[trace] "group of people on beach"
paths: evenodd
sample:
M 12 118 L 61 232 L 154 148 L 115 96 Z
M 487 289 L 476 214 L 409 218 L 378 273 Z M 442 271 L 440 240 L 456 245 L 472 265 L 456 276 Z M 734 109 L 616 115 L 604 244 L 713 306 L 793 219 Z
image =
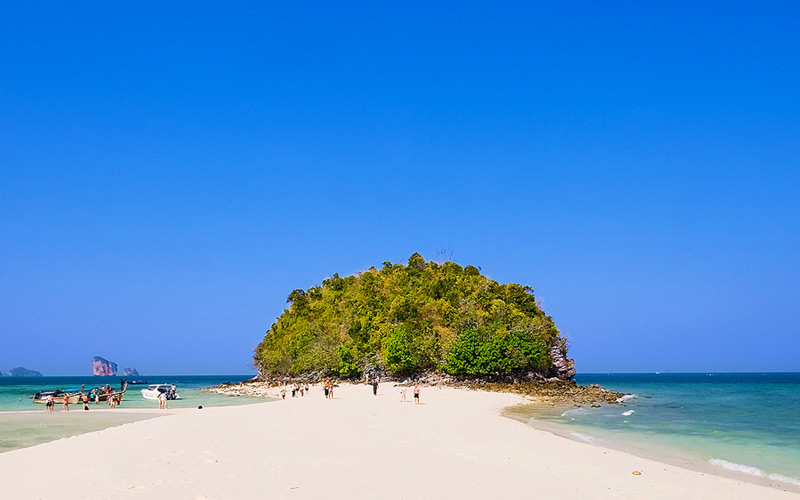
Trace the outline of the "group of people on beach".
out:
M 309 392 L 309 387 L 308 383 L 302 384 L 296 383 L 291 386 L 291 398 L 299 397 L 304 397 L 307 392 Z M 282 399 L 286 399 L 286 394 L 287 392 L 285 384 L 281 389 L 280 393 Z
M 308 383 L 295 383 L 290 386 L 291 398 L 302 397 L 311 390 Z M 326 399 L 333 399 L 334 391 L 335 384 L 329 380 L 324 380 L 322 384 L 324 395 Z M 420 404 L 420 386 L 418 382 L 413 385 L 412 391 L 414 404 Z M 400 402 L 407 402 L 407 397 L 408 381 L 404 381 L 400 386 Z M 371 383 L 373 395 L 377 395 L 380 379 L 374 378 Z M 280 393 L 281 399 L 286 399 L 288 385 L 284 384 L 281 388 Z M 269 381 L 264 384 L 269 388 Z
M 83 406 L 83 410 L 89 411 L 89 394 L 82 392 L 78 396 L 78 400 Z M 47 398 L 45 405 L 47 412 L 54 412 L 55 402 L 55 398 L 53 394 L 50 394 Z M 107 401 L 110 408 L 115 408 L 119 402 L 118 396 L 113 394 L 108 397 Z M 70 402 L 69 401 L 69 395 L 65 395 L 63 398 L 62 405 L 63 411 L 69 411 Z M 95 404 L 98 404 L 100 398 L 95 398 Z
M 414 404 L 420 404 L 420 388 L 419 383 L 415 383 L 413 390 L 413 394 Z M 400 402 L 407 402 L 407 391 L 408 387 L 405 382 L 400 385 Z

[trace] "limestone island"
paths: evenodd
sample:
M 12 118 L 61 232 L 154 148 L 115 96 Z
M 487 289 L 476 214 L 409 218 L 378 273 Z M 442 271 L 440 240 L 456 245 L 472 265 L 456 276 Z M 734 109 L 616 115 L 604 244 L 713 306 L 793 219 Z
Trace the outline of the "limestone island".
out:
M 17 367 L 12 369 L 7 373 L 0 372 L 0 376 L 17 377 L 43 377 L 42 373 L 34 370 L 30 370 L 23 367 Z
M 117 363 L 108 360 L 104 358 L 99 356 L 95 356 L 92 360 L 92 372 L 94 376 L 115 376 L 117 372 Z
M 542 310 L 531 287 L 517 284 L 501 284 L 482 275 L 479 269 L 470 265 L 463 267 L 454 262 L 427 262 L 415 252 L 405 265 L 384 262 L 381 269 L 374 268 L 346 277 L 336 274 L 308 290 L 296 289 L 287 296 L 288 306 L 271 327 L 255 350 L 254 362 L 259 374 L 252 383 L 212 388 L 215 393 L 260 395 L 261 381 L 273 386 L 293 382 L 317 382 L 324 379 L 347 381 L 372 380 L 413 380 L 428 385 L 449 385 L 525 394 L 538 401 L 552 404 L 616 402 L 621 395 L 596 386 L 584 387 L 574 383 L 574 361 L 568 357 L 568 342 L 560 333 L 552 318 Z

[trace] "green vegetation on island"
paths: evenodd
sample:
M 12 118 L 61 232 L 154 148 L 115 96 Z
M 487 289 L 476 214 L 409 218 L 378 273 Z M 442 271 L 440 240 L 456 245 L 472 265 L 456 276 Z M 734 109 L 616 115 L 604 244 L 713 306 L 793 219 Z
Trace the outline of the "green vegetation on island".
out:
M 395 377 L 435 372 L 455 376 L 478 377 L 519 377 L 532 380 L 553 377 L 568 379 L 575 375 L 572 360 L 567 359 L 567 344 L 550 317 L 541 310 L 530 287 L 514 284 L 500 284 L 484 276 L 473 266 L 462 267 L 454 262 L 427 262 L 415 252 L 406 265 L 384 262 L 381 270 L 373 268 L 345 278 L 335 274 L 313 288 L 292 290 L 287 300 L 290 305 L 273 324 L 255 351 L 254 363 L 263 378 L 307 376 L 353 378 L 368 372 L 391 372 Z

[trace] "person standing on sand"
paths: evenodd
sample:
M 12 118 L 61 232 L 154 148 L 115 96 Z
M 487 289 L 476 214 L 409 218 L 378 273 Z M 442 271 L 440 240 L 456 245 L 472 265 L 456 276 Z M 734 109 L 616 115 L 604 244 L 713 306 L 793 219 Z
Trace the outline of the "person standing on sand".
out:
M 281 389 L 280 393 L 281 395 L 281 397 L 284 401 L 286 398 L 286 388 L 284 385 Z
M 419 404 L 420 400 L 420 388 L 418 382 L 414 387 L 413 391 L 414 401 L 415 405 Z
M 64 398 L 62 405 L 63 409 L 63 411 L 69 411 L 69 396 L 65 395 Z
M 374 379 L 372 384 L 373 390 L 373 395 L 376 396 L 377 394 L 378 387 L 378 383 L 377 379 Z
M 167 396 L 165 392 L 161 392 L 158 397 L 159 403 L 159 409 L 168 409 Z
M 87 411 L 89 410 L 88 397 L 88 395 L 84 393 L 81 393 L 81 400 L 83 404 L 83 409 Z
M 47 397 L 46 404 L 46 411 L 49 412 L 53 412 L 54 410 L 54 397 L 52 394 Z
M 402 385 L 400 390 L 401 398 L 401 402 L 406 402 L 406 397 L 407 387 L 406 385 Z

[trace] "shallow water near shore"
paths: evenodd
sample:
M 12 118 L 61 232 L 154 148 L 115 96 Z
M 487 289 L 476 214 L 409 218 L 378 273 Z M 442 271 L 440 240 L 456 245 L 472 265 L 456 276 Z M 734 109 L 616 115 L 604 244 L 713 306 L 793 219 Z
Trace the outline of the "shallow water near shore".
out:
M 635 395 L 619 405 L 605 405 L 599 408 L 584 407 L 537 409 L 527 405 L 509 409 L 508 416 L 530 422 L 534 426 L 545 427 L 577 440 L 624 449 L 655 458 L 673 457 L 687 464 L 695 464 L 702 468 L 717 467 L 795 489 L 800 486 L 800 373 L 725 373 L 721 374 L 583 374 L 576 377 L 579 384 L 599 384 L 608 389 Z
M 29 397 L 39 391 L 78 388 L 82 385 L 87 389 L 108 384 L 117 389 L 120 384 L 120 377 L 0 377 L 0 453 L 123 424 L 158 416 L 158 401 L 144 399 L 140 392 L 147 385 L 130 385 L 118 410 L 110 409 L 106 403 L 90 404 L 90 411 L 84 412 L 81 405 L 72 405 L 69 412 L 65 412 L 60 405 L 56 405 L 54 413 L 48 414 L 43 404 L 34 404 Z M 206 387 L 226 382 L 236 383 L 250 379 L 248 375 L 184 376 L 158 376 L 137 377 L 152 383 L 174 383 L 182 399 L 168 402 L 170 408 L 195 408 L 200 405 L 205 407 L 239 405 L 263 402 L 263 398 L 233 397 L 201 391 Z M 150 409 L 154 412 L 124 412 L 128 409 Z

